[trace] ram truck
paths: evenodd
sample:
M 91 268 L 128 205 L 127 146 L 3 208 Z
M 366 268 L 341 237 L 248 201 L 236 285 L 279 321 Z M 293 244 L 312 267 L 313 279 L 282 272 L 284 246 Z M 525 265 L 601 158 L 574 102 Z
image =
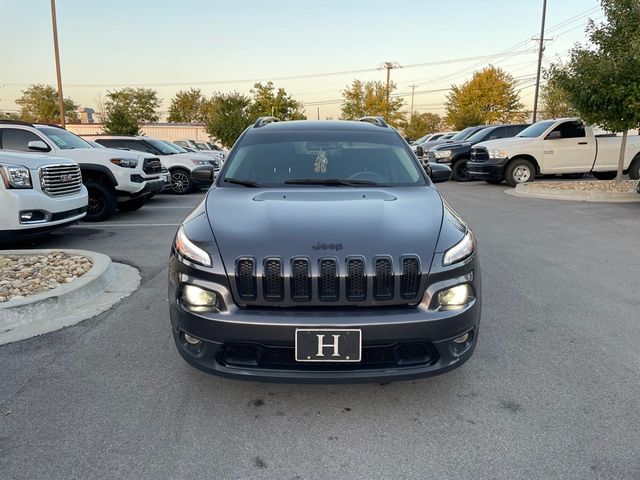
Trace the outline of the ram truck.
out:
M 513 138 L 496 140 L 478 143 L 472 148 L 470 160 L 467 164 L 467 170 L 472 177 L 485 180 L 489 183 L 500 183 L 504 180 L 509 185 L 514 187 L 520 183 L 533 181 L 537 175 L 574 174 L 592 173 L 598 180 L 614 179 L 617 171 L 622 138 L 614 135 L 596 135 L 593 128 L 585 125 L 579 118 L 564 118 L 538 122 L 525 129 Z M 640 179 L 640 137 L 634 135 L 628 137 L 624 155 L 624 171 L 633 179 Z

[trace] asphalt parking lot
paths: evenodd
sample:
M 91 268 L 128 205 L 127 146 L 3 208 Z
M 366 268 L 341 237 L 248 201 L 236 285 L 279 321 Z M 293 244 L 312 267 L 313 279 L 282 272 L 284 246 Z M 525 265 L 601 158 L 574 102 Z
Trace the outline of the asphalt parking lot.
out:
M 192 368 L 179 357 L 171 337 L 166 300 L 166 266 L 170 243 L 179 223 L 203 195 L 159 196 L 137 213 L 120 214 L 104 224 L 81 224 L 37 243 L 40 248 L 66 247 L 94 250 L 141 269 L 142 288 L 105 314 L 54 334 L 0 347 L 0 477 L 8 479 L 134 478 L 139 479 L 226 478 L 323 479 L 327 478 L 486 479 L 547 478 L 640 479 L 640 351 L 637 344 L 640 337 L 640 204 L 593 204 L 517 198 L 503 194 L 505 187 L 478 183 L 444 185 L 439 189 L 472 226 L 478 239 L 483 269 L 484 305 L 478 348 L 471 360 L 461 368 L 441 376 L 405 383 L 354 385 L 292 385 L 249 383 L 209 376 Z

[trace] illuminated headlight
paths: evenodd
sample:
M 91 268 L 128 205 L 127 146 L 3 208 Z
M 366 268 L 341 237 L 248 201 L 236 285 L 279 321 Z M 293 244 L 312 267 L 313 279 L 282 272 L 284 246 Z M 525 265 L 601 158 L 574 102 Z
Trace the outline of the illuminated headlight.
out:
M 503 150 L 499 149 L 491 149 L 493 150 L 488 150 L 488 154 L 490 159 L 503 159 L 508 158 L 508 157 L 507 153 Z
M 475 238 L 471 230 L 467 229 L 466 233 L 462 240 L 445 252 L 443 259 L 443 265 L 447 266 L 461 261 L 469 257 L 474 253 L 476 245 Z
M 0 172 L 2 175 L 6 188 L 24 189 L 28 189 L 32 188 L 31 176 L 28 168 L 20 166 L 4 166 L 0 168 Z
M 124 168 L 135 168 L 138 164 L 138 160 L 134 158 L 114 158 L 109 161 L 114 164 Z
M 433 152 L 436 159 L 448 159 L 451 155 L 451 150 L 438 150 Z
M 186 259 L 210 268 L 212 265 L 211 258 L 207 252 L 194 244 L 185 234 L 183 226 L 181 226 L 177 233 L 175 241 L 175 248 L 180 255 Z
M 441 307 L 452 308 L 461 307 L 467 304 L 473 297 L 473 288 L 468 284 L 463 284 L 441 291 L 438 295 L 438 300 Z
M 209 161 L 207 160 L 191 159 L 192 163 L 199 166 L 205 165 L 209 165 Z
M 221 307 L 221 303 L 219 295 L 216 293 L 191 284 L 183 285 L 181 297 L 183 303 L 197 310 L 211 310 L 220 311 Z

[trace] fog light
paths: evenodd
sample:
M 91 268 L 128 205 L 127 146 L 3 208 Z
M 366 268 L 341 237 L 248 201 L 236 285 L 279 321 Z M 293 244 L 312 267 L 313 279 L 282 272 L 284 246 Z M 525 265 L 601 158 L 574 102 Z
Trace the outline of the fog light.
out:
M 454 339 L 453 342 L 457 344 L 464 344 L 468 341 L 469 337 L 469 334 L 467 333 L 465 334 L 460 336 Z
M 221 303 L 219 295 L 217 293 L 192 285 L 184 285 L 182 291 L 182 301 L 191 307 L 195 307 L 197 309 L 205 309 L 220 310 Z
M 23 221 L 30 221 L 33 217 L 33 212 L 22 212 L 20 215 L 20 220 Z
M 200 340 L 185 333 L 184 336 L 185 341 L 189 344 L 195 346 L 200 344 L 201 342 Z
M 438 296 L 438 299 L 441 306 L 452 308 L 461 307 L 468 303 L 473 296 L 473 290 L 469 284 L 463 284 L 441 291 Z

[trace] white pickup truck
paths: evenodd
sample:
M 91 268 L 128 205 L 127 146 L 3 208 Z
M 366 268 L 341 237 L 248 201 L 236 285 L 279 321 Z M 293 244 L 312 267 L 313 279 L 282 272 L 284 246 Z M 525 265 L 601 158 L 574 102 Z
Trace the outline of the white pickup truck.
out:
M 67 159 L 42 155 L 36 155 L 13 152 L 0 152 L 0 243 L 28 238 L 76 223 L 86 215 L 88 200 L 87 189 L 83 186 L 79 164 Z
M 40 125 L 14 121 L 0 120 L 0 149 L 4 151 L 38 152 L 71 159 L 80 165 L 83 182 L 89 192 L 89 205 L 85 221 L 103 221 L 113 215 L 117 209 L 121 211 L 131 211 L 139 209 L 149 197 L 165 188 L 166 183 L 162 176 L 162 164 L 158 158 L 146 153 L 125 151 L 107 148 L 95 148 L 79 137 L 60 127 L 53 125 Z
M 591 173 L 598 179 L 615 179 L 622 137 L 613 135 L 595 135 L 592 127 L 587 126 L 578 118 L 564 118 L 562 119 L 541 121 L 530 126 L 513 138 L 493 140 L 476 144 L 472 149 L 470 161 L 466 164 L 469 174 L 474 178 L 483 179 L 490 183 L 501 183 L 504 179 L 509 186 L 531 181 L 538 175 L 571 174 Z M 624 169 L 631 179 L 640 179 L 640 136 L 628 136 L 624 157 Z

